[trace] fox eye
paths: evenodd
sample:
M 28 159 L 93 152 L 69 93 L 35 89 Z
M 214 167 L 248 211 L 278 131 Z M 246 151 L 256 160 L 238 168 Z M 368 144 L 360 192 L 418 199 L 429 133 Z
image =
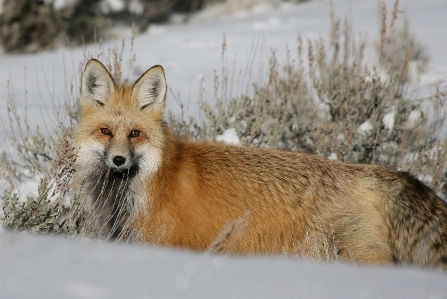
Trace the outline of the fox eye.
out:
M 107 128 L 101 128 L 100 130 L 103 135 L 111 135 L 111 131 Z
M 129 135 L 129 137 L 138 137 L 140 135 L 140 131 L 138 130 L 132 130 Z

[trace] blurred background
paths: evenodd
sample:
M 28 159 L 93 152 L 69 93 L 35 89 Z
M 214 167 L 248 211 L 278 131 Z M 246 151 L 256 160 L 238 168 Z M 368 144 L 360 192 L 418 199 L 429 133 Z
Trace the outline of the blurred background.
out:
M 263 3 L 271 5 L 278 4 L 284 0 L 0 0 L 0 44 L 4 52 L 15 52 L 22 53 L 35 52 L 45 49 L 50 49 L 59 45 L 64 46 L 73 46 L 91 43 L 100 39 L 109 39 L 114 37 L 113 28 L 125 26 L 131 26 L 134 22 L 138 32 L 145 32 L 151 23 L 164 23 L 169 21 L 186 22 L 191 14 L 201 11 L 203 8 L 213 6 L 223 14 L 253 7 Z M 291 0 L 288 2 L 302 2 L 305 0 Z

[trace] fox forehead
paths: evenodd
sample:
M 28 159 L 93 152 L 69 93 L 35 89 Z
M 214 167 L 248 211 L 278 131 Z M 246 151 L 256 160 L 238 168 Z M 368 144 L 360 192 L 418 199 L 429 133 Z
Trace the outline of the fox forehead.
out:
M 125 112 L 131 113 L 139 111 L 138 107 L 132 98 L 132 86 L 127 84 L 123 84 L 115 87 L 116 89 L 115 94 L 108 99 L 107 104 L 104 108 L 109 112 L 119 115 Z M 82 106 L 82 112 L 83 116 L 92 114 L 96 111 L 93 106 Z
M 140 126 L 144 123 L 150 122 L 150 115 L 143 113 L 139 107 L 135 103 L 132 98 L 132 85 L 117 85 L 115 95 L 111 97 L 106 105 L 100 111 L 91 106 L 83 107 L 82 112 L 83 117 L 91 124 L 96 124 L 96 126 L 105 126 L 111 128 L 125 127 L 131 129 L 138 129 L 134 126 Z
M 132 100 L 133 85 L 127 84 L 121 84 L 117 86 L 115 86 L 116 89 L 115 94 L 110 100 L 111 107 L 112 106 L 118 106 L 116 105 L 124 106 L 129 108 L 133 108 L 138 109 L 138 107 L 136 103 Z

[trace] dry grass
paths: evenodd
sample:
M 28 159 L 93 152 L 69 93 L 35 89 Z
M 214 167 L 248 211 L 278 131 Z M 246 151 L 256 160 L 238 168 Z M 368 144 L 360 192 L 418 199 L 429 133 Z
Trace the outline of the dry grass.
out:
M 87 230 L 93 220 L 86 220 L 83 204 L 79 199 L 79 195 L 74 193 L 71 189 L 72 178 L 75 170 L 76 151 L 72 146 L 72 132 L 79 118 L 78 94 L 74 87 L 79 82 L 67 82 L 65 87 L 67 91 L 63 103 L 53 101 L 57 126 L 47 138 L 39 126 L 34 129 L 28 123 L 27 107 L 22 108 L 18 106 L 12 87 L 8 85 L 9 94 L 8 105 L 9 126 L 10 138 L 12 150 L 4 151 L 0 159 L 0 177 L 9 183 L 9 187 L 5 190 L 2 200 L 4 218 L 2 222 L 4 227 L 19 230 L 27 230 L 35 232 L 48 232 L 60 234 L 80 234 L 92 237 L 94 228 Z M 115 47 L 104 49 L 101 39 L 97 48 L 93 53 L 84 48 L 84 59 L 79 62 L 79 79 L 88 60 L 95 58 L 104 62 L 117 82 L 122 81 L 122 65 L 126 42 L 115 41 Z M 37 198 L 30 198 L 25 202 L 20 202 L 19 197 L 12 192 L 25 182 L 37 178 L 41 178 Z M 133 48 L 136 30 L 134 25 L 132 32 L 133 34 L 130 40 L 129 70 L 136 59 Z M 7 152 L 15 152 L 18 156 L 12 156 Z
M 245 213 L 237 219 L 228 221 L 223 228 L 218 234 L 215 239 L 211 242 L 207 250 L 207 252 L 215 254 L 219 254 L 230 253 L 235 243 L 243 234 L 244 230 L 249 224 L 248 218 L 250 214 L 250 210 Z

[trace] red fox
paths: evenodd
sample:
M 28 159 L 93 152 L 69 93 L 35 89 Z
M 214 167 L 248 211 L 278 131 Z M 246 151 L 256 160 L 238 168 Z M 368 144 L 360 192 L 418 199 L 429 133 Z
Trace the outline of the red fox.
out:
M 235 254 L 292 254 L 311 235 L 328 236 L 334 246 L 333 256 L 359 263 L 386 264 L 409 264 L 447 269 L 447 204 L 428 187 L 407 173 L 376 165 L 358 165 L 343 163 L 304 153 L 210 142 L 193 141 L 175 136 L 163 120 L 167 87 L 163 67 L 155 66 L 146 71 L 134 84 L 117 84 L 103 65 L 98 60 L 89 60 L 82 77 L 80 98 L 81 118 L 76 129 L 74 143 L 78 151 L 74 183 L 80 195 L 86 202 L 85 213 L 91 215 L 99 236 L 105 238 L 133 238 L 144 243 L 200 250 L 206 250 L 228 220 L 238 218 L 249 210 L 248 225 L 232 247 Z M 315 242 L 318 251 L 327 250 Z

